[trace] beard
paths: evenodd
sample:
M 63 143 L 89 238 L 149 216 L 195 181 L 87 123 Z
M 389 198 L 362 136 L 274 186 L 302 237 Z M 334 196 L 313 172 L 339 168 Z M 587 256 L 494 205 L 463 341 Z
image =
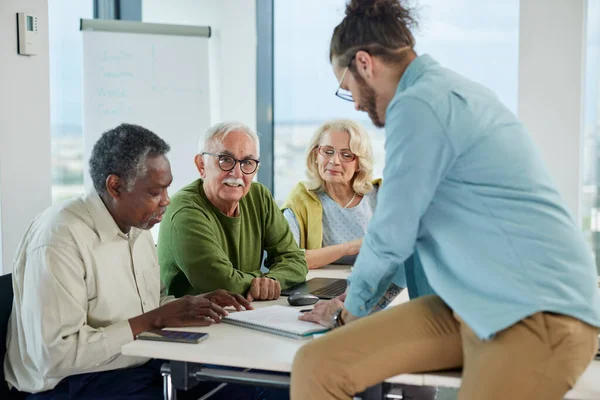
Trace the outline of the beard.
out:
M 363 99 L 360 109 L 368 114 L 374 125 L 378 128 L 382 128 L 385 126 L 385 122 L 380 119 L 377 113 L 376 96 L 375 90 L 368 86 L 365 80 L 359 75 L 355 75 L 355 79 L 359 85 L 360 98 Z

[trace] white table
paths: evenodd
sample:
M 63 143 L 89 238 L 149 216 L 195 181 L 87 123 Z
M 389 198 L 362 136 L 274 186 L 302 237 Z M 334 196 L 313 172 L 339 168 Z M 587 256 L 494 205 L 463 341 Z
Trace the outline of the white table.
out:
M 122 347 L 122 353 L 127 355 L 219 365 L 245 368 L 264 369 L 272 371 L 290 372 L 293 358 L 297 350 L 310 339 L 304 340 L 294 339 L 240 327 L 224 323 L 219 323 L 207 327 L 187 328 L 181 330 L 209 333 L 209 339 L 194 345 L 136 340 Z M 346 279 L 350 271 L 348 267 L 334 265 L 324 268 L 310 271 L 306 280 L 316 277 L 339 278 Z M 282 296 L 278 300 L 270 301 L 256 301 L 251 304 L 257 309 L 274 305 L 288 305 L 286 296 Z M 408 294 L 403 291 L 393 303 L 408 301 Z M 305 306 L 295 308 L 301 309 L 312 308 Z
M 293 339 L 222 323 L 206 327 L 184 329 L 189 331 L 210 333 L 209 339 L 194 345 L 136 340 L 122 347 L 122 353 L 126 355 L 154 358 L 178 362 L 178 368 L 185 368 L 193 364 L 206 364 L 290 373 L 294 356 L 297 350 L 311 339 L 303 340 Z M 460 371 L 445 371 L 422 374 L 403 374 L 387 379 L 386 382 L 393 384 L 404 384 L 420 386 L 459 387 L 461 382 Z M 600 399 L 600 361 L 594 361 L 579 380 L 574 389 L 568 393 L 566 399 Z M 332 265 L 325 268 L 310 271 L 307 279 L 316 277 L 347 278 L 350 272 L 349 267 Z M 278 304 L 287 306 L 287 298 L 282 296 L 279 300 L 253 303 L 254 308 L 260 308 Z M 394 301 L 392 305 L 408 301 L 408 294 L 405 289 Z M 165 388 L 165 397 L 172 395 L 172 391 Z M 166 375 L 165 384 L 170 386 L 170 376 Z M 183 388 L 178 383 L 177 388 Z

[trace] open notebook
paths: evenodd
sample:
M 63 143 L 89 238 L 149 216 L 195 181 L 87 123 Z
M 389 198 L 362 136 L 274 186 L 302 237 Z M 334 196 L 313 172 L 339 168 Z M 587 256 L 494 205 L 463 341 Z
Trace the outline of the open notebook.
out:
M 299 310 L 284 306 L 277 305 L 267 307 L 255 310 L 230 313 L 228 316 L 223 318 L 223 322 L 293 338 L 298 339 L 307 338 L 314 334 L 323 332 L 329 330 L 318 324 L 299 320 L 298 318 L 301 314 Z

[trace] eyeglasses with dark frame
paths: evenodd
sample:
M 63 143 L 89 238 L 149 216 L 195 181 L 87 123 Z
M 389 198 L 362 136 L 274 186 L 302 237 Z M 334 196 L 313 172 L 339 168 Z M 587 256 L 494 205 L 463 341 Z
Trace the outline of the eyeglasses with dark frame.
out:
M 341 77 L 340 82 L 338 88 L 335 93 L 336 96 L 344 100 L 352 102 L 354 101 L 352 94 L 352 93 L 344 89 L 342 89 L 342 85 L 344 81 L 346 75 L 350 67 L 356 56 L 355 54 L 350 60 Z
M 223 171 L 228 172 L 234 169 L 237 163 L 239 162 L 242 173 L 246 175 L 250 175 L 256 171 L 260 162 L 259 160 L 251 159 L 238 160 L 231 156 L 224 154 L 217 154 L 208 152 L 204 152 L 200 155 L 208 155 L 213 156 L 218 158 L 218 164 L 219 168 Z
M 326 159 L 328 160 L 334 157 L 335 154 L 338 153 L 340 161 L 344 163 L 352 162 L 357 158 L 356 154 L 355 154 L 348 149 L 335 150 L 332 146 L 318 146 L 318 153 Z

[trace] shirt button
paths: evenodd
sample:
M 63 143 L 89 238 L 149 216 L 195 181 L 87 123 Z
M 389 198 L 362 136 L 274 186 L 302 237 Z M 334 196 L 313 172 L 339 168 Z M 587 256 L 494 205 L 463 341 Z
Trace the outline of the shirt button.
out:
M 364 310 L 364 306 L 360 306 L 360 310 Z
M 371 287 L 370 289 L 371 293 L 374 293 L 375 289 L 374 291 L 374 288 Z

